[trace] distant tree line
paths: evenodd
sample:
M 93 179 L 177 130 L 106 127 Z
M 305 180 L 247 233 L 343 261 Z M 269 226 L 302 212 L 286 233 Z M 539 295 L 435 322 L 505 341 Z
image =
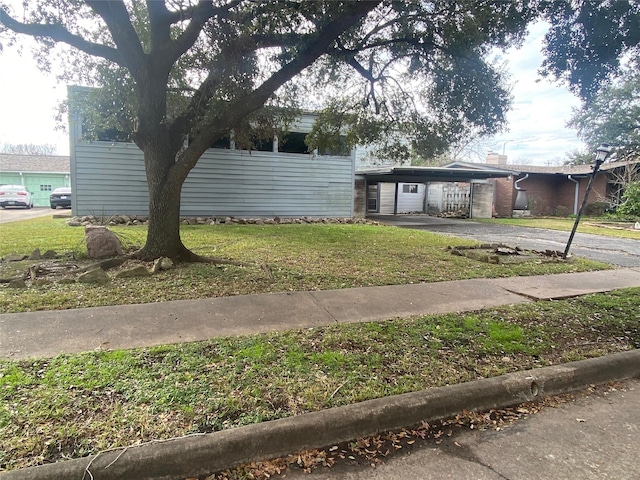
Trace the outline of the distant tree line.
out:
M 56 155 L 56 146 L 52 144 L 18 144 L 2 143 L 0 146 L 0 153 L 5 154 L 30 155 Z

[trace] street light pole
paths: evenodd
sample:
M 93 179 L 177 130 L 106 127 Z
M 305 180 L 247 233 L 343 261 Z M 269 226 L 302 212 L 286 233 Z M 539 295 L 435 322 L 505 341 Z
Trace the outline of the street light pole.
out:
M 507 140 L 503 142 L 503 150 L 502 154 L 504 157 L 506 149 L 506 144 L 513 141 L 512 139 L 508 140 Z
M 579 210 L 578 211 L 572 230 L 562 257 L 565 261 L 567 259 L 568 253 L 579 223 L 582 213 L 587 201 L 592 185 L 594 179 L 600 167 L 604 162 L 613 149 L 606 144 L 602 144 L 596 151 L 596 159 L 587 187 L 583 201 Z

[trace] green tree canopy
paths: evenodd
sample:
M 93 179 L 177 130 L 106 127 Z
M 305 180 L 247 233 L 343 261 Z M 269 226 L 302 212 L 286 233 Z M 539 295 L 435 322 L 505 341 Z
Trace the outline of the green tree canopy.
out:
M 580 137 L 584 140 L 590 150 L 594 151 L 601 143 L 607 143 L 615 147 L 617 160 L 640 158 L 640 63 L 637 59 L 632 61 L 614 81 L 605 86 L 588 101 L 583 103 L 580 109 L 575 111 L 568 125 L 577 129 Z
M 553 77 L 566 83 L 571 90 L 582 98 L 587 100 L 591 97 L 619 71 L 622 59 L 627 55 L 638 57 L 640 41 L 640 3 L 636 0 L 558 0 L 541 3 L 542 14 L 552 26 L 545 38 L 545 58 L 540 72 L 544 75 Z

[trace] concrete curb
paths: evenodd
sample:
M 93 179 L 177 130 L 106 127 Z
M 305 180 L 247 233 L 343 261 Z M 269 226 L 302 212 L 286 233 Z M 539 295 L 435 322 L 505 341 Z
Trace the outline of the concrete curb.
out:
M 284 456 L 302 450 L 327 446 L 353 439 L 417 424 L 421 422 L 451 417 L 464 410 L 478 411 L 509 406 L 547 396 L 578 389 L 590 385 L 640 376 L 640 350 L 633 350 L 608 356 L 526 371 L 460 384 L 362 402 L 346 406 L 204 435 L 192 436 L 106 452 L 95 456 L 8 472 L 0 475 L 3 480 L 30 480 L 34 479 L 63 480 L 90 478 L 95 480 L 118 479 L 156 480 L 195 477 L 253 461 Z

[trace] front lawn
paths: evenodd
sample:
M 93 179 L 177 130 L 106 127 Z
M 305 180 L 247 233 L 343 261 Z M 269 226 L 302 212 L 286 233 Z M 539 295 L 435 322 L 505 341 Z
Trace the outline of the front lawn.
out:
M 183 226 L 182 233 L 184 243 L 198 254 L 228 259 L 249 264 L 245 267 L 230 265 L 190 264 L 146 278 L 115 279 L 108 285 L 88 285 L 79 283 L 43 282 L 26 289 L 9 289 L 5 283 L 0 288 L 0 313 L 53 309 L 61 309 L 276 292 L 336 289 L 367 286 L 433 282 L 473 278 L 488 278 L 573 272 L 609 268 L 603 264 L 581 259 L 566 263 L 537 261 L 505 265 L 487 263 L 451 254 L 447 247 L 474 244 L 472 242 L 422 231 L 375 225 L 354 225 L 297 224 L 293 225 L 239 225 Z M 42 253 L 49 248 L 63 253 L 72 251 L 77 259 L 85 253 L 83 228 L 66 226 L 64 220 L 37 219 L 3 225 L 0 257 L 10 253 L 28 254 L 38 247 Z M 112 227 L 128 247 L 142 246 L 146 232 L 146 226 Z M 261 267 L 262 263 L 269 266 L 272 277 Z

